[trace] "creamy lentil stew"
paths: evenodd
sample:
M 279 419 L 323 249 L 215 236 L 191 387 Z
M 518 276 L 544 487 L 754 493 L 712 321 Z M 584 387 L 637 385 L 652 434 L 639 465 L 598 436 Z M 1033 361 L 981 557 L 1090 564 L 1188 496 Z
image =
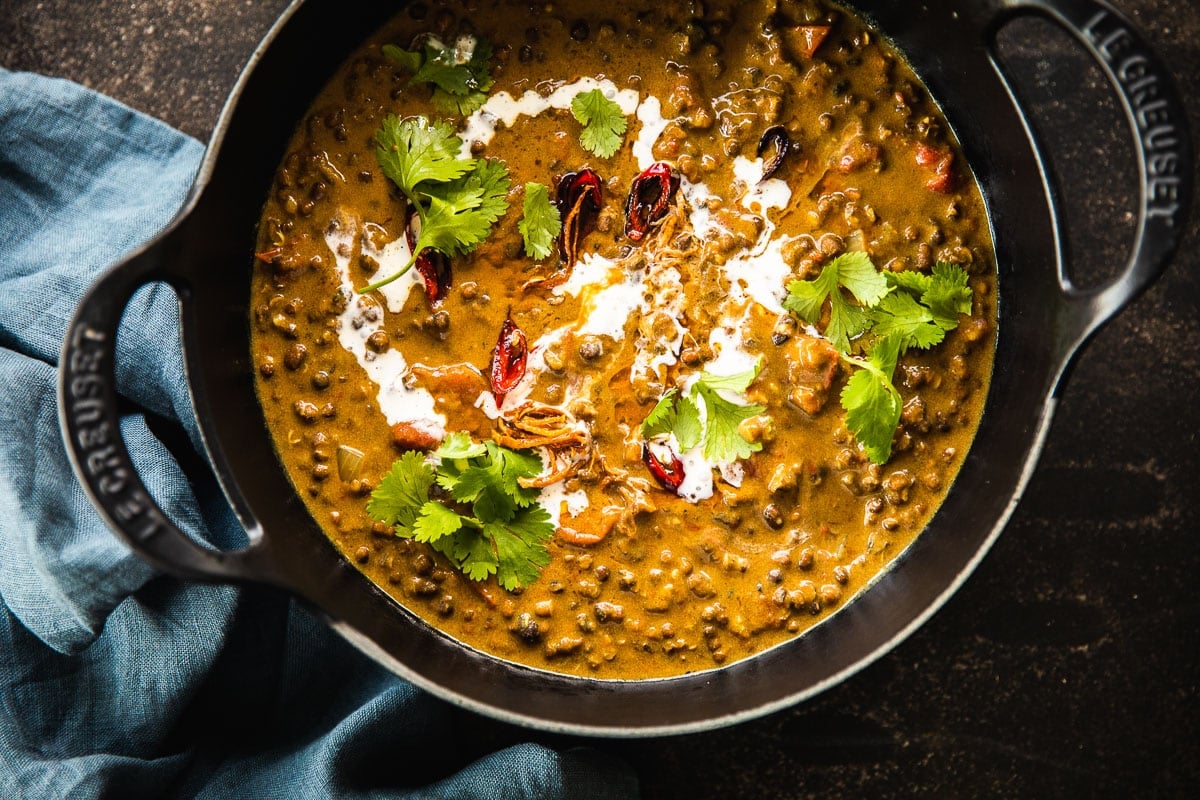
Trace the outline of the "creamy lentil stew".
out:
M 412 4 L 357 52 L 327 86 L 292 140 L 263 213 L 252 293 L 252 345 L 262 408 L 291 481 L 335 546 L 395 600 L 459 641 L 505 659 L 560 672 L 607 678 L 647 678 L 709 669 L 756 653 L 812 627 L 869 584 L 921 531 L 947 491 L 977 428 L 991 368 L 996 305 L 994 260 L 981 196 L 941 114 L 901 58 L 853 14 L 823 2 L 688 3 L 673 7 L 618 0 L 587 4 Z M 478 464 L 479 442 L 534 456 L 538 467 L 522 480 L 527 512 L 546 528 L 520 580 L 464 574 L 452 548 L 422 543 L 371 504 L 396 462 Z M 382 129 L 405 122 L 427 133 L 444 119 L 461 146 L 459 159 L 508 169 L 507 206 L 479 244 L 447 257 L 432 250 L 399 279 L 363 293 L 407 264 L 433 201 L 401 188 L 382 165 L 395 146 Z M 793 295 L 864 262 L 894 296 L 937 275 L 959 275 L 961 294 L 939 344 L 904 347 L 891 376 L 897 420 L 874 450 L 844 405 L 850 383 L 872 378 L 870 347 L 884 338 L 879 308 L 843 280 L 807 317 Z M 612 156 L 599 155 L 571 101 L 594 90 L 620 108 L 626 127 Z M 531 183 L 541 184 L 562 226 L 545 256 L 524 236 Z M 471 63 L 483 63 L 460 114 L 421 69 Z M 427 500 L 469 517 L 472 504 L 434 486 Z M 835 305 L 860 323 L 838 336 Z M 445 442 L 472 449 L 446 456 Z

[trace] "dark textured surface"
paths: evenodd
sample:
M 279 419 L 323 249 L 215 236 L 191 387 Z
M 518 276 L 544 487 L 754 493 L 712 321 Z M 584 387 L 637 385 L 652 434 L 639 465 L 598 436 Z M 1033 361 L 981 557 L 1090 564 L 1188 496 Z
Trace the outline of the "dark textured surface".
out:
M 648 797 L 776 797 L 1187 797 L 1200 796 L 1200 605 L 1195 588 L 1200 565 L 1200 506 L 1196 503 L 1200 350 L 1198 229 L 1193 221 L 1180 255 L 1154 287 L 1097 335 L 1077 360 L 1036 472 L 1006 531 L 971 579 L 932 620 L 888 656 L 812 702 L 733 729 L 673 739 L 593 743 L 634 763 Z M 72 78 L 152 114 L 200 138 L 206 137 L 241 66 L 284 2 L 0 0 L 0 65 Z M 1116 274 L 1134 232 L 1134 176 L 1125 126 L 1098 70 L 1059 32 L 1045 23 L 1021 21 L 1001 37 L 1006 61 L 1019 73 L 1039 127 L 1055 153 L 1053 168 L 1065 186 L 1074 274 L 1084 284 Z M 1200 99 L 1200 13 L 1194 0 L 1122 0 L 1119 5 L 1133 17 L 1179 78 L 1184 98 Z M 464 746 L 473 750 L 523 738 L 530 734 L 463 714 Z M 1200 128 L 1200 103 L 1191 102 L 1192 129 Z

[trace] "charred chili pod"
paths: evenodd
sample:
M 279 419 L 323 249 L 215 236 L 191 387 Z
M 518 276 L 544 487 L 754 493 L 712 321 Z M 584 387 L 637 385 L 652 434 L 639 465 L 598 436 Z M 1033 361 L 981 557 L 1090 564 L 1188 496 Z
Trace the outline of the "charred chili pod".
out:
M 643 442 L 642 449 L 642 459 L 653 477 L 665 488 L 673 492 L 677 493 L 685 478 L 685 472 L 682 460 L 671 450 L 667 448 L 667 460 L 665 461 L 659 458 L 652 449 L 649 442 Z
M 415 258 L 414 267 L 422 279 L 427 299 L 431 307 L 436 308 L 449 293 L 452 283 L 452 272 L 449 257 L 437 250 L 426 248 Z M 414 247 L 419 236 L 421 223 L 420 218 L 410 207 L 406 228 L 406 237 L 410 250 Z
M 526 336 L 513 321 L 510 314 L 506 318 L 502 326 L 500 334 L 493 352 L 490 367 L 490 381 L 493 394 L 498 407 L 502 405 L 507 394 L 514 389 L 525 375 L 528 352 Z
M 562 228 L 559 239 L 559 250 L 564 265 L 568 270 L 576 263 L 581 242 L 595 227 L 602 204 L 602 179 L 593 169 L 583 169 L 562 176 L 556 187 L 556 203 L 562 219 Z
M 657 162 L 644 171 L 633 181 L 626 204 L 625 213 L 626 217 L 625 234 L 632 242 L 640 242 L 646 235 L 653 224 L 665 216 L 680 182 L 667 163 Z
M 756 148 L 756 157 L 761 158 L 765 152 L 773 151 L 771 158 L 765 163 L 760 181 L 764 181 L 768 179 L 780 168 L 793 147 L 791 140 L 785 128 L 779 124 L 767 129 L 760 139 Z

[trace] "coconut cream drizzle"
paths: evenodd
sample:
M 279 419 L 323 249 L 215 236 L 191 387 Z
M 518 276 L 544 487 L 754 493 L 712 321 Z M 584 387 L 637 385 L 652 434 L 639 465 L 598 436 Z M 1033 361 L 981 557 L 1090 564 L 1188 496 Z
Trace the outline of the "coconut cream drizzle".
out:
M 546 96 L 533 89 L 526 90 L 518 99 L 504 91 L 493 93 L 484 104 L 467 118 L 464 129 L 459 135 L 463 141 L 462 158 L 470 158 L 472 143 L 479 142 L 485 145 L 491 142 L 498 126 L 511 127 L 522 116 L 536 116 L 550 109 L 569 109 L 575 96 L 599 88 L 605 97 L 616 102 L 626 116 L 633 114 L 638 107 L 639 97 L 637 91 L 630 89 L 620 90 L 610 79 L 598 80 L 588 76 L 569 83 L 559 84 Z
M 368 376 L 378 387 L 376 400 L 388 423 L 406 422 L 438 437 L 444 436 L 446 418 L 436 411 L 434 398 L 430 392 L 418 387 L 410 388 L 403 383 L 409 367 L 402 353 L 395 347 L 378 354 L 367 347 L 367 339 L 383 325 L 383 311 L 373 298 L 356 294 L 350 274 L 350 264 L 357 242 L 364 254 L 371 255 L 380 265 L 380 270 L 397 269 L 408 261 L 410 251 L 403 237 L 378 250 L 371 244 L 369 236 L 361 236 L 359 223 L 342 215 L 326 232 L 325 240 L 332 254 L 340 283 L 339 291 L 347 298 L 346 308 L 340 313 L 337 322 L 337 334 L 340 345 L 355 357 Z M 401 309 L 408 293 L 418 280 L 414 269 L 411 279 L 402 278 L 381 289 L 389 311 L 396 312 Z

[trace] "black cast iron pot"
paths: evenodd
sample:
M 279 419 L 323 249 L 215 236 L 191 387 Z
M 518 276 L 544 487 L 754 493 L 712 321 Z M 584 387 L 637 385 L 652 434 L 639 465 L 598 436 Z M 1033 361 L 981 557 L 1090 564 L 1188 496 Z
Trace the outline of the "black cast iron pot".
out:
M 1191 197 L 1192 158 L 1182 105 L 1170 77 L 1131 24 L 1102 0 L 860 0 L 853 4 L 904 52 L 945 112 L 981 184 L 995 240 L 1000 298 L 995 370 L 981 428 L 948 497 L 927 529 L 876 583 L 826 621 L 798 638 L 738 663 L 681 677 L 636 681 L 606 681 L 558 675 L 508 663 L 464 646 L 430 627 L 375 587 L 338 553 L 312 520 L 278 463 L 255 396 L 249 345 L 249 266 L 264 197 L 295 125 L 341 62 L 396 6 L 340 0 L 296 0 L 266 37 L 234 90 L 218 124 L 189 201 L 167 233 L 105 274 L 82 302 L 68 330 L 61 361 L 60 404 L 64 435 L 79 477 L 110 524 L 134 550 L 157 567 L 184 579 L 266 583 L 296 594 L 320 611 L 339 632 L 397 674 L 453 702 L 509 721 L 576 734 L 635 736 L 691 731 L 731 724 L 801 701 L 850 676 L 902 640 L 934 612 L 969 575 L 1005 525 L 1033 468 L 1055 407 L 1055 397 L 1073 355 L 1090 334 L 1160 275 L 1183 233 Z M 1119 276 L 1100 288 L 1079 291 L 1066 278 L 1058 219 L 1042 156 L 994 55 L 996 30 L 1014 15 L 1043 14 L 1075 34 L 1107 74 L 1128 117 L 1141 180 L 1140 214 L 1133 254 Z M 118 322 L 129 297 L 141 284 L 162 280 L 172 285 L 180 298 L 188 380 L 209 457 L 229 501 L 249 534 L 249 547 L 232 553 L 213 550 L 186 537 L 157 507 L 134 470 L 120 436 L 112 360 Z

